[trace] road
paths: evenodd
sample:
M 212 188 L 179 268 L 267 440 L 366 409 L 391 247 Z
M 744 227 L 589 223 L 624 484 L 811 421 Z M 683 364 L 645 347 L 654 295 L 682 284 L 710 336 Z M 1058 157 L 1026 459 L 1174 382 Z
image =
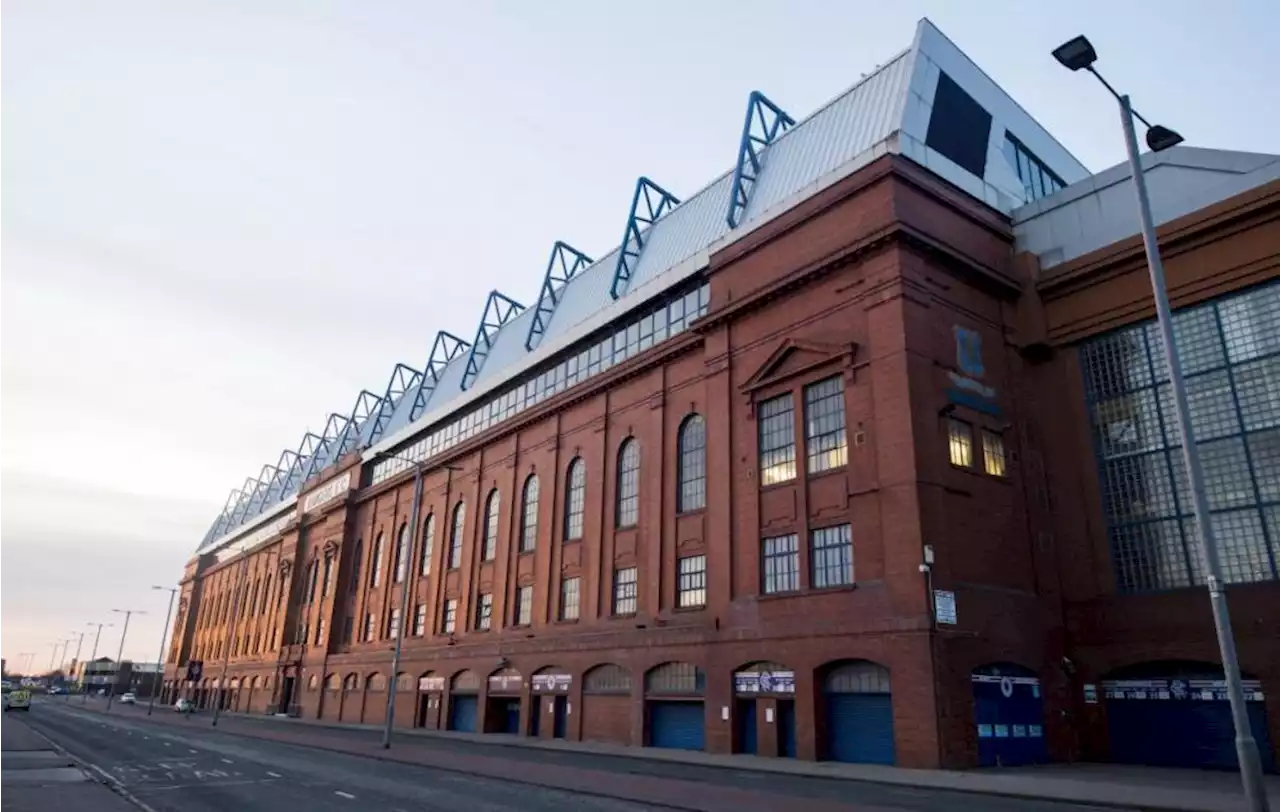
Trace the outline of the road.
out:
M 392 753 L 421 763 L 398 763 L 377 758 L 373 735 L 365 730 L 299 730 L 299 725 L 282 734 L 268 722 L 254 723 L 242 718 L 213 730 L 204 716 L 179 725 L 170 716 L 154 721 L 131 709 L 106 715 L 68 703 L 45 701 L 32 710 L 30 723 L 156 812 L 338 812 L 362 812 L 367 809 L 407 812 L 463 811 L 468 812 L 623 812 L 671 809 L 696 810 L 742 809 L 748 798 L 754 810 L 803 808 L 807 812 L 952 812 L 980 808 L 987 812 L 1084 812 L 1092 807 L 914 788 L 723 769 L 704 766 L 489 745 L 445 739 L 406 736 Z M 262 739 L 260 735 L 288 735 L 316 746 Z M 349 746 L 371 755 L 333 751 Z

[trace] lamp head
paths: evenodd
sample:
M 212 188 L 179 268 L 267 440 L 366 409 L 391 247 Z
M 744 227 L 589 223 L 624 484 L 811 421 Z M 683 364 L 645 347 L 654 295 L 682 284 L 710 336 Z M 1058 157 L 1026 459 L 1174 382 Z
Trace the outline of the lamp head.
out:
M 1175 131 L 1161 125 L 1154 125 L 1147 130 L 1146 139 L 1149 148 L 1155 153 L 1175 146 L 1183 142 L 1183 137 Z
M 1065 67 L 1073 71 L 1089 68 L 1097 59 L 1097 53 L 1088 39 L 1084 36 L 1080 35 L 1061 45 L 1052 52 L 1056 60 Z

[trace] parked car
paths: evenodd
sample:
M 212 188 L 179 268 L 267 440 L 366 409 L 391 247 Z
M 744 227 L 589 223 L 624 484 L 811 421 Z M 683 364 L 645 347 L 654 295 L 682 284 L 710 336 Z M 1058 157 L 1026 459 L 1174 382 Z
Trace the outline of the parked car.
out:
M 119 699 L 120 704 L 136 705 L 137 699 L 134 692 L 126 692 Z

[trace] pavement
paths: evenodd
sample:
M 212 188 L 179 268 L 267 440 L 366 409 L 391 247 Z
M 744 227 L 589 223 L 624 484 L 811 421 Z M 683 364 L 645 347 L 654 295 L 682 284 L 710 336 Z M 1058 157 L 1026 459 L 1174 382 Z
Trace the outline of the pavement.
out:
M 441 737 L 399 735 L 390 751 L 382 749 L 376 731 L 278 723 L 253 717 L 225 715 L 214 729 L 207 713 L 187 717 L 162 708 L 149 718 L 144 708 L 114 708 L 108 715 L 103 704 L 45 701 L 33 708 L 32 725 L 105 774 L 125 793 L 156 812 L 276 812 L 302 807 L 315 812 L 373 809 L 406 812 L 454 810 L 469 812 L 629 812 L 633 810 L 688 810 L 692 812 L 728 812 L 802 809 L 806 812 L 968 812 L 976 807 L 988 812 L 1083 812 L 1102 808 L 1096 806 L 974 794 L 929 788 L 844 780 L 530 748 L 500 747 Z
M 47 812 L 51 810 L 74 809 L 80 812 L 137 812 L 134 805 L 97 780 L 64 750 L 34 730 L 15 712 L 5 712 L 0 721 L 0 808 L 6 812 Z

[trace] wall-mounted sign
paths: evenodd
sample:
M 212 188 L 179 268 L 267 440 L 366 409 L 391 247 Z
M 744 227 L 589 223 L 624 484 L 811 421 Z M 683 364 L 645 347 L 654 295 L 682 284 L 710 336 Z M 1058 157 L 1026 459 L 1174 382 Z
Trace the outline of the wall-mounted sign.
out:
M 419 691 L 426 692 L 435 692 L 433 693 L 443 692 L 445 688 L 445 678 L 441 676 L 432 676 L 430 677 L 421 677 L 418 682 Z
M 498 674 L 488 677 L 488 687 L 490 693 L 503 693 L 518 692 L 521 688 L 524 680 L 520 674 Z
M 352 477 L 352 472 L 347 472 L 326 483 L 310 493 L 305 497 L 302 509 L 304 513 L 314 510 L 335 499 L 349 491 Z
M 935 617 L 938 624 L 953 625 L 957 624 L 958 620 L 956 597 L 954 591 L 934 590 Z
M 738 672 L 734 674 L 735 693 L 749 693 L 795 694 L 795 676 L 793 671 L 760 671 L 758 672 Z
M 572 685 L 572 674 L 534 674 L 532 678 L 532 690 L 537 693 L 567 693 Z
M 1150 680 L 1109 680 L 1102 683 L 1103 692 L 1106 699 L 1129 700 L 1183 701 L 1187 700 L 1208 701 L 1229 701 L 1226 680 L 1190 679 L 1154 679 Z M 1246 702 L 1263 702 L 1265 697 L 1259 680 L 1241 680 Z
M 1083 687 L 1084 700 L 1086 704 L 1097 704 L 1098 702 L 1097 684 L 1085 684 Z
M 953 329 L 956 351 L 956 366 L 960 372 L 947 372 L 953 387 L 948 390 L 948 397 L 953 402 L 988 414 L 999 415 L 1001 410 L 994 402 L 996 395 L 995 389 L 977 380 L 985 376 L 985 367 L 982 355 L 981 334 L 974 330 L 956 325 Z

